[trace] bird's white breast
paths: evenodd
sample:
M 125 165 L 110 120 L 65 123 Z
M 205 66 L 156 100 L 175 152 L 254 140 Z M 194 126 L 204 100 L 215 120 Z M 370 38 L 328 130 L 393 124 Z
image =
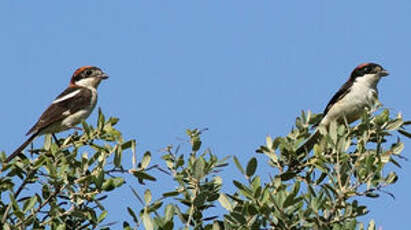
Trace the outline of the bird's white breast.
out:
M 345 116 L 350 123 L 360 118 L 366 108 L 372 109 L 378 98 L 377 84 L 379 80 L 379 76 L 373 74 L 369 74 L 362 77 L 356 79 L 351 87 L 350 92 L 346 94 L 343 98 L 336 102 L 330 109 L 327 114 L 324 118 L 321 123 L 323 125 L 328 125 L 331 121 L 341 119 Z
M 70 115 L 69 116 L 70 112 L 69 110 L 64 112 L 63 115 L 65 112 L 68 116 L 59 122 L 53 124 L 46 129 L 41 132 L 42 134 L 47 133 L 54 133 L 63 131 L 72 128 L 78 124 L 83 120 L 87 119 L 88 117 L 91 113 L 96 105 L 97 101 L 97 92 L 95 88 L 90 87 L 87 89 L 90 89 L 92 93 L 91 99 L 89 106 L 79 110 L 76 112 Z
M 90 89 L 92 93 L 91 102 L 89 106 L 76 112 L 62 120 L 62 125 L 65 127 L 70 128 L 76 125 L 87 118 L 91 113 L 96 105 L 97 101 L 97 94 L 96 89 L 95 89 L 91 87 L 88 89 Z

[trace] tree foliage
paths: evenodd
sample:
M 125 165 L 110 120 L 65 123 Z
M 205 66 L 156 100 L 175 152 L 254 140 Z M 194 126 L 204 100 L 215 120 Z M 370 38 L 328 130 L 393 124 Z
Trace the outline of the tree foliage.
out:
M 365 112 L 360 122 L 353 126 L 332 123 L 328 129 L 320 128 L 322 135 L 312 152 L 297 154 L 296 150 L 310 134 L 310 128 L 321 116 L 303 112 L 296 120 L 295 128 L 285 137 L 266 138 L 266 144 L 258 148 L 257 152 L 266 158 L 267 162 L 259 162 L 253 155 L 244 165 L 235 157 L 221 159 L 209 149 L 202 148 L 201 129 L 186 130 L 191 148 L 185 153 L 178 147 L 168 146 L 160 162 L 152 164 L 150 151 L 137 156 L 135 149 L 135 140 L 125 140 L 116 128 L 117 118 L 106 119 L 100 110 L 96 127 L 83 123 L 83 131 L 73 134 L 54 143 L 50 136 L 46 136 L 42 148 L 30 148 L 31 158 L 21 156 L 9 163 L 2 164 L 0 183 L 0 218 L 2 229 L 119 229 L 122 223 L 123 229 L 174 229 L 178 228 L 215 230 L 226 229 L 375 229 L 374 220 L 366 225 L 359 222 L 358 217 L 366 215 L 369 211 L 364 204 L 364 199 L 376 199 L 382 194 L 393 196 L 386 188 L 398 180 L 396 171 L 387 171 L 387 165 L 400 166 L 399 162 L 404 145 L 399 136 L 411 137 L 405 129 L 411 122 L 404 122 L 400 114 L 392 118 L 387 109 L 375 116 Z M 112 192 L 125 184 L 127 175 L 132 175 L 144 188 L 144 194 L 139 194 L 133 187 L 129 192 L 141 202 L 141 208 L 124 207 L 124 213 L 130 216 L 116 224 L 104 221 L 111 212 L 102 203 Z M 238 167 L 238 173 L 232 181 L 234 192 L 223 192 L 223 179 L 220 173 L 231 161 Z M 150 169 L 158 169 L 178 186 L 161 191 L 161 196 L 153 197 L 154 192 L 158 193 L 157 182 Z M 132 169 L 124 169 L 122 157 L 125 151 L 132 153 Z M 260 164 L 268 164 L 271 170 L 268 177 L 256 174 Z M 3 162 L 7 155 L 3 152 L 0 157 Z

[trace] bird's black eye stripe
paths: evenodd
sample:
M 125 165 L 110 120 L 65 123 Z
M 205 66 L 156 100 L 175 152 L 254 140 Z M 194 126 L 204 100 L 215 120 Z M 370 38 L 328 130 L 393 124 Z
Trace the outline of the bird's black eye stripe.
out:
M 376 71 L 376 67 L 380 67 L 381 69 L 383 68 L 378 65 L 374 64 L 370 64 L 370 65 L 364 67 L 363 70 L 363 74 L 368 74 L 377 72 Z
M 351 73 L 350 78 L 353 79 L 358 78 L 356 77 L 361 77 L 367 74 L 374 74 L 380 71 L 381 70 L 383 70 L 382 66 L 379 65 L 374 63 L 365 63 L 367 64 L 362 64 L 355 68 L 353 72 Z

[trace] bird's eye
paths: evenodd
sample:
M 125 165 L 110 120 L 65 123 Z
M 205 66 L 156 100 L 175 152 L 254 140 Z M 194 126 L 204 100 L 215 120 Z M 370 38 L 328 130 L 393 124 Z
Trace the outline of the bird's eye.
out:
M 90 76 L 92 73 L 92 71 L 91 70 L 87 70 L 86 72 L 86 76 Z

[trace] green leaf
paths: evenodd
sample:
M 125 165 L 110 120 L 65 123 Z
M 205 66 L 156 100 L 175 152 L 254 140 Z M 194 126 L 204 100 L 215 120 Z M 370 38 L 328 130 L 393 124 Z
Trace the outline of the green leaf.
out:
M 201 146 L 202 143 L 199 137 L 196 137 L 192 139 L 192 151 L 195 152 L 199 150 Z
M 95 183 L 97 188 L 100 189 L 101 189 L 102 183 L 103 185 L 104 177 L 104 171 L 102 170 L 100 170 L 96 178 Z
M 320 177 L 315 181 L 316 186 L 317 185 L 321 183 L 327 176 L 329 174 L 325 173 L 321 173 Z
M 141 167 L 142 169 L 146 169 L 149 164 L 151 160 L 151 154 L 148 150 L 146 153 L 145 151 L 143 158 L 141 162 Z
M 273 152 L 269 151 L 268 152 L 264 152 L 265 155 L 269 157 L 271 161 L 275 164 L 278 164 L 278 159 L 277 155 Z
M 367 230 L 375 230 L 376 228 L 374 220 L 371 220 L 369 223 Z
M 395 119 L 393 120 L 387 125 L 385 129 L 389 131 L 392 131 L 398 129 L 403 123 L 402 119 Z
M 398 179 L 398 177 L 396 173 L 394 172 L 390 172 L 386 178 L 385 180 L 387 184 L 394 184 Z
M 408 132 L 402 129 L 398 129 L 400 130 L 397 130 L 398 132 L 405 136 L 409 138 L 411 138 L 411 133 Z
M 123 230 L 132 230 L 132 229 L 129 223 L 125 221 L 123 223 Z
M 235 180 L 233 180 L 233 184 L 238 188 L 243 195 L 249 198 L 250 198 L 254 197 L 251 195 L 253 194 L 250 189 L 241 183 Z
M 153 225 L 152 220 L 148 213 L 145 211 L 143 214 L 142 219 L 144 226 L 146 230 L 152 230 L 154 229 Z
M 275 175 L 274 182 L 274 186 L 275 188 L 279 188 L 281 185 L 281 181 L 282 183 L 281 177 L 277 175 L 276 177 Z
M 133 220 L 136 224 L 138 224 L 138 220 L 136 215 L 134 211 L 129 207 L 127 207 L 127 209 L 128 213 L 132 216 Z
M 24 219 L 24 214 L 21 210 L 16 200 L 15 199 L 14 195 L 10 193 L 9 196 L 11 202 L 10 204 L 12 205 L 14 212 L 14 213 L 20 220 Z
M 144 194 L 144 199 L 146 203 L 147 204 L 149 204 L 150 203 L 152 199 L 152 195 L 150 190 L 148 189 L 147 189 Z
M 246 224 L 246 220 L 242 214 L 235 212 L 231 212 L 231 216 L 235 218 L 235 220 L 237 220 L 239 224 L 243 225 Z
M 249 177 L 253 176 L 256 171 L 257 165 L 257 160 L 254 156 L 248 163 L 247 165 L 246 172 L 247 177 Z
M 170 191 L 172 192 L 163 193 L 163 197 L 168 197 L 177 196 L 181 193 L 178 191 Z
M 55 178 L 56 178 L 57 174 L 56 168 L 55 167 L 52 163 L 50 159 L 47 160 L 46 168 L 50 175 L 50 177 Z
M 38 168 L 43 167 L 46 161 L 47 160 L 45 154 L 44 156 L 43 154 L 39 156 L 35 161 L 33 165 L 33 169 L 40 169 Z
M 114 165 L 116 168 L 120 168 L 121 167 L 122 151 L 121 147 L 117 145 L 115 148 L 114 161 Z
M 105 181 L 101 187 L 102 190 L 107 191 L 111 191 L 115 189 L 115 187 L 112 179 L 109 179 Z
M 85 134 L 86 132 L 87 136 L 90 132 L 90 128 L 88 124 L 83 120 L 82 122 L 82 126 Z
M 173 220 L 171 220 L 167 222 L 162 226 L 163 227 L 158 229 L 174 229 L 174 225 Z
M 397 154 L 397 155 L 401 153 L 403 151 L 404 147 L 404 143 L 400 142 L 399 142 L 395 144 L 394 144 L 392 148 L 392 150 L 393 154 Z
M 250 214 L 252 216 L 258 215 L 259 212 L 258 211 L 256 207 L 256 206 L 251 205 L 249 206 L 248 207 L 248 214 Z
M 233 179 L 233 184 L 239 189 L 245 189 L 248 188 L 241 183 L 241 182 L 234 180 Z
M 132 158 L 132 165 L 133 169 L 136 169 L 135 165 L 136 163 L 136 141 L 134 140 L 133 139 L 131 144 Z
M 299 191 L 300 187 L 300 183 L 298 180 L 294 185 L 292 190 L 287 197 L 283 204 L 283 208 L 287 208 L 287 207 L 292 205 L 296 203 L 296 197 Z
M 251 186 L 254 191 L 259 188 L 261 188 L 261 180 L 259 176 L 255 176 L 251 182 Z
M 283 181 L 287 181 L 294 178 L 297 174 L 297 173 L 290 171 L 286 171 L 286 172 L 280 175 L 281 180 Z
M 104 220 L 108 213 L 107 210 L 104 210 L 100 215 L 97 220 L 98 223 L 100 223 Z
M 233 156 L 233 159 L 235 164 L 239 170 L 243 175 L 247 175 L 245 173 L 245 171 L 241 165 L 237 157 L 235 156 Z
M 150 213 L 156 211 L 162 206 L 163 202 L 157 201 L 155 201 L 152 205 L 148 206 L 147 210 L 149 214 Z
M 374 119 L 375 119 L 375 123 L 379 125 L 381 125 L 385 123 L 387 120 L 388 122 L 389 116 L 389 111 L 386 109 L 384 109 L 382 113 L 381 111 L 381 114 L 377 115 Z
M 205 192 L 201 192 L 203 193 L 198 194 L 195 198 L 193 202 L 194 206 L 197 207 L 198 207 L 202 206 L 207 198 L 207 194 Z
M 142 171 L 135 171 L 134 170 L 133 175 L 136 177 L 140 179 L 144 180 L 144 179 L 152 181 L 156 181 L 156 178 Z
M 196 159 L 193 165 L 193 177 L 198 180 L 200 180 L 204 177 L 205 173 L 205 161 L 203 157 L 200 157 Z
M 233 208 L 230 202 L 227 197 L 224 193 L 220 193 L 220 195 L 218 199 L 219 203 L 227 210 L 230 212 L 232 212 Z
M 64 223 L 59 225 L 58 226 L 56 229 L 57 230 L 65 230 L 66 228 L 66 224 Z
M 370 192 L 366 194 L 367 197 L 374 198 L 378 198 L 379 196 L 379 194 Z
M 42 196 L 45 200 L 46 199 L 49 197 L 50 193 L 49 186 L 48 184 L 44 184 L 42 188 Z
M 214 185 L 219 186 L 221 186 L 223 183 L 223 179 L 219 176 L 215 176 L 213 181 Z
M 44 149 L 49 150 L 50 150 L 52 142 L 52 136 L 51 134 L 47 134 L 46 136 L 45 134 L 44 143 Z
M 334 145 L 337 143 L 337 136 L 338 138 L 337 131 L 338 126 L 337 122 L 334 121 L 330 123 L 328 136 L 331 138 L 333 146 Z
M 267 136 L 266 139 L 266 145 L 268 148 L 272 148 L 273 144 L 272 138 L 269 136 Z
M 110 117 L 108 121 L 108 123 L 109 123 L 113 126 L 114 126 L 118 123 L 119 119 L 119 118 L 114 117 Z
M 105 180 L 101 188 L 102 190 L 107 191 L 111 191 L 118 187 L 122 186 L 124 183 L 124 178 L 118 177 L 114 178 L 111 178 L 107 180 Z
M 97 123 L 98 130 L 102 130 L 104 126 L 105 120 L 105 118 L 101 110 L 101 108 L 99 108 L 98 111 L 98 125 Z
M 126 142 L 121 145 L 121 147 L 123 150 L 131 148 L 133 144 L 134 140 L 130 140 Z
M 390 158 L 390 162 L 392 163 L 399 168 L 401 168 L 401 165 L 396 161 L 392 158 Z
M 315 212 L 319 212 L 318 211 L 321 205 L 320 202 L 319 197 L 315 197 L 311 200 L 310 205 L 311 209 Z
M 220 227 L 219 223 L 217 222 L 219 221 L 214 221 L 212 226 L 212 230 L 222 230 Z
M 23 213 L 24 213 L 32 209 L 36 203 L 37 201 L 37 196 L 33 196 L 33 198 L 32 196 L 27 204 L 28 205 L 24 207 Z
M 164 217 L 166 222 L 170 221 L 174 217 L 175 211 L 175 209 L 173 205 L 172 204 L 168 204 L 165 209 L 164 213 L 165 213 Z

